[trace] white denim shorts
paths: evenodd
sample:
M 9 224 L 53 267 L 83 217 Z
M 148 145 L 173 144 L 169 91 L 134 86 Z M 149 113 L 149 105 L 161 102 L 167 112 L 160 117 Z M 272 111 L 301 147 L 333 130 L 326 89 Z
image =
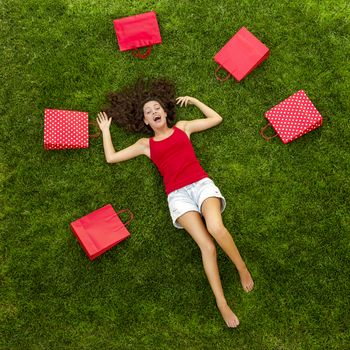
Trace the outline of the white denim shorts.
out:
M 182 229 L 183 227 L 177 223 L 177 219 L 181 216 L 187 212 L 192 211 L 196 211 L 202 215 L 201 208 L 203 203 L 207 198 L 214 197 L 221 199 L 221 212 L 223 212 L 226 206 L 226 201 L 218 188 L 211 179 L 207 178 L 203 179 L 189 185 L 183 187 L 170 193 L 167 198 L 170 212 L 173 223 L 176 228 Z

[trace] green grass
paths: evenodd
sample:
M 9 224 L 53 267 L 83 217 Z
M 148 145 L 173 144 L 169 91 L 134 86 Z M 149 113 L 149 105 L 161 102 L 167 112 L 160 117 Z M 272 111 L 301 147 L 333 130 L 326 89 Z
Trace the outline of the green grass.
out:
M 241 349 L 254 350 L 287 349 L 346 349 L 350 347 L 349 292 L 350 193 L 349 174 L 350 10 L 347 1 L 211 1 L 207 0 L 185 1 L 2 0 L 0 4 L 0 29 L 1 43 L 0 70 L 2 86 L 0 90 L 1 140 L 1 349 Z M 224 219 L 255 279 L 256 289 L 250 294 L 244 294 L 232 264 L 220 250 L 218 258 L 225 293 L 241 322 L 238 330 L 227 330 L 217 310 L 203 270 L 199 250 L 187 234 L 172 227 L 160 176 L 146 157 L 115 165 L 105 163 L 101 139 L 92 141 L 86 150 L 43 151 L 43 108 L 86 110 L 92 120 L 106 102 L 106 93 L 129 84 L 141 77 L 168 77 L 176 82 L 178 95 L 192 95 L 213 107 L 223 116 L 224 122 L 218 127 L 193 137 L 194 146 L 203 166 L 221 189 L 228 203 Z M 70 230 L 68 223 L 110 202 L 115 209 L 130 208 L 136 216 L 130 227 L 131 237 L 93 262 L 89 261 Z M 268 144 L 257 133 L 264 124 L 264 112 L 299 89 L 304 89 L 324 118 L 322 127 L 287 145 L 276 139 Z M 212 57 L 243 24 L 271 49 L 271 57 L 239 84 L 232 79 L 223 84 L 216 81 L 213 74 L 216 67 Z M 151 56 L 142 62 L 118 51 L 112 19 L 150 10 L 156 10 L 164 44 L 155 46 Z M 112 134 L 115 147 L 122 148 L 134 142 L 138 136 L 128 134 L 113 125 Z M 191 119 L 201 116 L 194 108 L 178 109 L 178 118 Z

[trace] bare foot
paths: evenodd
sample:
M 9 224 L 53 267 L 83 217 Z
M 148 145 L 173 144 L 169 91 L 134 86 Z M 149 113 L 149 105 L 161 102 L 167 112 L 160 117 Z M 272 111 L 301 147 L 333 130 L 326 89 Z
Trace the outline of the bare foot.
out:
M 235 328 L 239 325 L 239 321 L 236 315 L 235 315 L 227 304 L 226 302 L 222 303 L 217 303 L 218 308 L 224 320 L 229 328 Z
M 243 288 L 246 292 L 250 292 L 254 287 L 254 282 L 250 273 L 246 267 L 240 271 L 239 272 L 241 283 Z

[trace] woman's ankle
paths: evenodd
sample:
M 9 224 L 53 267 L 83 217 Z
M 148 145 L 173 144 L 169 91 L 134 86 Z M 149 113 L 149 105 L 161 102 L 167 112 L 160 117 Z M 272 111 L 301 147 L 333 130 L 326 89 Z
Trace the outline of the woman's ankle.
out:
M 216 302 L 217 306 L 224 306 L 228 305 L 226 299 L 223 297 L 219 298 L 216 298 Z
M 236 265 L 236 268 L 239 273 L 248 271 L 248 269 L 245 263 L 244 262 L 243 260 L 242 262 Z

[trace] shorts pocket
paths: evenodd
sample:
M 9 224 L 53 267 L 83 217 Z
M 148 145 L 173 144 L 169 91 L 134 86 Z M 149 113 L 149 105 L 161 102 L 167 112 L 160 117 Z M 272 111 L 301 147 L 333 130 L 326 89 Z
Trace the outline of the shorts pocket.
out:
M 206 178 L 202 180 L 201 181 L 199 185 L 202 186 L 211 185 L 209 184 L 214 184 L 212 180 L 210 178 Z

